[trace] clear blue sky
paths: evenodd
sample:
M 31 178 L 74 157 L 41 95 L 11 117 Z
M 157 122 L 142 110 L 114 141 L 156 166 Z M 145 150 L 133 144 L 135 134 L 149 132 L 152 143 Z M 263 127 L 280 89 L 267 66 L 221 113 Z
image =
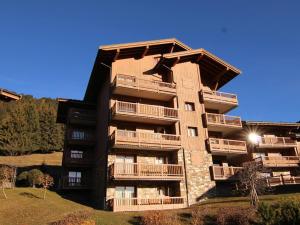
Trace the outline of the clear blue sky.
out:
M 132 0 L 97 1 L 55 0 L 18 1 L 12 0 L 0 0 L 0 86 L 21 93 L 31 94 L 37 97 L 45 96 L 54 98 L 59 97 L 82 99 L 86 88 L 97 50 L 99 45 L 156 39 L 175 37 L 193 48 L 205 48 L 242 70 L 243 74 L 228 84 L 222 90 L 238 94 L 240 103 L 239 108 L 230 113 L 234 115 L 241 115 L 243 119 L 285 121 L 300 121 L 300 74 L 299 70 L 300 60 L 300 1 L 255 0 L 249 1 L 235 0 L 204 1 L 198 0 L 193 1 L 165 0 L 152 1 Z

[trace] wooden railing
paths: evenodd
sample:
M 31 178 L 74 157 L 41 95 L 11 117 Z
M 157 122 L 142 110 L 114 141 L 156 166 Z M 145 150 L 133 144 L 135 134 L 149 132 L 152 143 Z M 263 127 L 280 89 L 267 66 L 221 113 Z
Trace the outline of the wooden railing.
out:
M 115 79 L 113 83 L 117 86 L 123 86 L 131 88 L 148 90 L 158 92 L 164 92 L 174 94 L 176 93 L 176 84 L 172 83 L 163 82 L 159 81 L 142 79 L 135 76 L 121 74 L 117 74 Z
M 175 209 L 182 208 L 186 207 L 186 199 L 183 197 L 172 197 L 164 196 L 166 197 L 150 198 L 116 198 L 109 200 L 109 204 L 112 208 L 114 212 L 121 211 L 139 211 L 150 210 L 171 209 Z
M 233 153 L 241 154 L 239 153 L 246 154 L 247 152 L 247 146 L 245 141 L 233 140 L 225 139 L 213 138 L 209 138 L 208 141 L 209 146 L 212 153 L 216 152 L 220 153 L 224 152 L 225 153 Z
M 244 168 L 242 167 L 224 166 L 212 166 L 212 172 L 214 180 L 221 180 L 234 179 L 238 179 L 237 175 L 239 171 L 240 171 Z
M 114 141 L 115 146 L 116 145 L 120 145 L 131 146 L 134 148 L 138 147 L 145 148 L 161 148 L 159 149 L 168 148 L 179 148 L 181 145 L 181 140 L 179 135 L 166 134 L 156 133 L 144 132 L 134 131 L 120 130 L 116 130 L 111 136 L 111 140 Z
M 300 176 L 281 175 L 280 176 L 272 177 L 270 177 L 266 178 L 267 184 L 272 187 L 272 186 L 287 185 L 300 184 Z
M 230 116 L 222 114 L 208 113 L 206 113 L 205 116 L 207 124 L 208 125 L 218 125 L 227 126 L 242 127 L 242 125 L 241 118 L 236 116 Z
M 173 119 L 178 120 L 178 111 L 177 109 L 160 106 L 148 105 L 147 104 L 133 103 L 120 101 L 116 101 L 113 107 L 112 108 L 112 113 L 116 114 L 117 113 L 125 114 L 155 118 L 162 119 Z
M 255 159 L 255 161 L 260 162 L 262 162 L 264 166 L 269 167 L 296 167 L 300 166 L 300 156 L 263 156 Z
M 69 112 L 69 120 L 74 123 L 88 123 L 95 124 L 96 122 L 96 112 L 91 110 L 78 109 L 72 108 Z
M 183 176 L 183 168 L 181 165 L 171 164 L 155 164 L 135 163 L 115 163 L 111 165 L 110 165 L 109 169 L 110 173 L 110 176 L 115 179 L 147 179 L 151 180 L 172 179 L 170 180 L 177 179 L 181 179 Z
M 215 101 L 225 103 L 234 104 L 238 104 L 237 95 L 228 93 L 221 92 L 209 90 L 202 90 L 201 92 L 204 101 Z
M 297 147 L 297 143 L 296 140 L 294 140 L 288 137 L 261 137 L 261 138 L 258 143 L 258 147 Z

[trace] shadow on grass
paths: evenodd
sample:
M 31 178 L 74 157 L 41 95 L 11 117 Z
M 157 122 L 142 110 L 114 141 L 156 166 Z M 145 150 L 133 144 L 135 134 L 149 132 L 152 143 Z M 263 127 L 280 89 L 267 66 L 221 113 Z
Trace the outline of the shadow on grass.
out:
M 141 223 L 141 217 L 139 216 L 135 216 L 129 220 L 128 223 L 132 224 L 133 225 L 140 225 Z
M 25 197 L 30 198 L 42 199 L 42 198 L 34 194 L 27 192 L 23 192 L 18 195 L 20 195 Z

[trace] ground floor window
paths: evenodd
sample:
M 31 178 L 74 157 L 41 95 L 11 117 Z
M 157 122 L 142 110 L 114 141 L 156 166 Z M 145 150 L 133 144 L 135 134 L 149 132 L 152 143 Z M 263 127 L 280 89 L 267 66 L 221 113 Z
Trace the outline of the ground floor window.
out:
M 81 172 L 75 171 L 69 171 L 68 176 L 68 181 L 70 186 L 77 186 L 81 184 L 81 180 L 82 176 Z

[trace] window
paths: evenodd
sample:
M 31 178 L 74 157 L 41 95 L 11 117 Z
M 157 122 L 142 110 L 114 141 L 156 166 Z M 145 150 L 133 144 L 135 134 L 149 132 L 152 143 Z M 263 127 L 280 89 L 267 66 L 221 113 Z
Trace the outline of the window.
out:
M 71 150 L 71 158 L 74 159 L 82 159 L 83 157 L 83 151 L 75 150 Z
M 77 140 L 84 140 L 85 138 L 85 132 L 84 131 L 80 131 L 76 130 L 72 132 L 72 139 Z
M 135 187 L 131 186 L 117 186 L 115 189 L 115 196 L 117 199 L 128 198 L 134 198 L 135 196 Z
M 188 127 L 188 136 L 190 137 L 194 137 L 198 136 L 198 132 L 196 127 Z
M 188 111 L 195 111 L 195 107 L 194 103 L 190 102 L 185 102 L 185 110 Z
M 77 186 L 81 184 L 81 172 L 75 171 L 69 171 L 68 178 L 69 187 L 70 186 Z

